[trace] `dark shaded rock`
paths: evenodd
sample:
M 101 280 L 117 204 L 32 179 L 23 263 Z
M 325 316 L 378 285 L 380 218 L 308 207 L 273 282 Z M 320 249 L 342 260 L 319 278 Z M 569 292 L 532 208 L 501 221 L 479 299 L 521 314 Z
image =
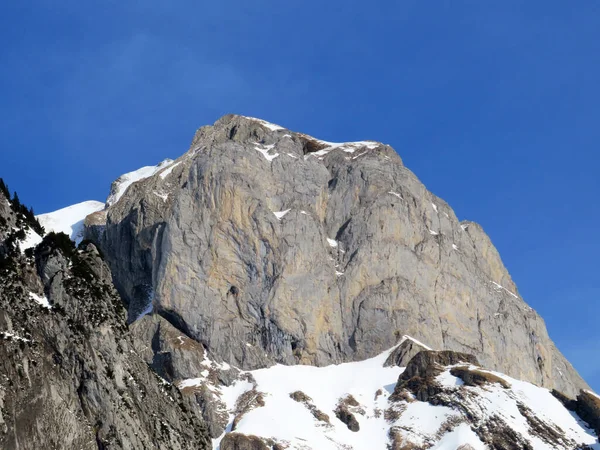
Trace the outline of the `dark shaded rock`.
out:
M 440 385 L 433 379 L 442 372 L 445 366 L 454 365 L 460 363 L 465 363 L 478 365 L 477 359 L 472 355 L 450 351 L 421 351 L 410 360 L 405 370 L 400 376 L 393 393 L 390 397 L 390 401 L 398 401 L 405 398 L 403 391 L 408 390 L 420 401 L 427 401 L 435 403 L 432 399 L 443 390 Z
M 67 237 L 56 234 L 45 239 L 29 257 L 14 254 L 14 264 L 0 267 L 0 449 L 72 448 L 88 450 L 160 448 L 183 449 L 209 449 L 210 442 L 203 420 L 192 411 L 176 387 L 160 379 L 136 353 L 131 334 L 127 330 L 121 299 L 112 285 L 110 271 L 93 244 L 76 249 Z M 31 299 L 30 292 L 46 296 L 51 308 L 44 307 Z
M 600 435 L 600 397 L 590 392 L 591 391 L 582 390 L 577 398 L 576 410 L 577 414 L 595 430 L 598 435 Z
M 422 377 L 426 378 L 438 375 L 443 367 L 462 363 L 466 363 L 476 365 L 480 365 L 477 359 L 474 355 L 446 350 L 442 351 L 422 351 L 415 355 L 409 362 L 405 370 L 400 376 L 400 380 L 404 381 L 414 377 Z
M 384 363 L 384 367 L 398 366 L 399 367 L 406 367 L 410 360 L 417 354 L 421 351 L 428 350 L 428 349 L 413 340 L 409 338 L 405 338 L 405 340 L 392 351 Z
M 240 434 L 241 433 L 229 433 L 225 435 L 220 444 L 220 450 L 271 450 L 273 446 L 267 446 L 263 440 L 256 436 Z
M 497 383 L 506 388 L 510 388 L 510 384 L 505 380 L 491 373 L 466 366 L 457 366 L 459 367 L 454 367 L 449 371 L 452 375 L 462 379 L 466 386 L 480 386 L 489 383 Z
M 360 426 L 358 422 L 353 413 L 349 411 L 348 407 L 344 405 L 338 405 L 338 406 L 334 412 L 335 412 L 336 417 L 348 427 L 348 429 L 354 432 L 358 432 L 360 430 Z

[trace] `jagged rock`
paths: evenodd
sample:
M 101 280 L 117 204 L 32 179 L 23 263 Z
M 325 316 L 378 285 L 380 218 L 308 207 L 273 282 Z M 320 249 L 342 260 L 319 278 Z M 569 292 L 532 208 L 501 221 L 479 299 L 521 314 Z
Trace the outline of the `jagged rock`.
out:
M 460 363 L 479 365 L 477 358 L 472 355 L 450 351 L 421 351 L 410 360 L 404 371 L 400 376 L 391 397 L 394 402 L 404 398 L 403 390 L 409 390 L 419 401 L 428 401 L 441 391 L 441 386 L 433 380 L 444 370 L 445 366 L 454 365 Z
M 130 185 L 122 197 L 106 210 L 106 223 L 95 221 L 88 236 L 96 240 L 109 261 L 117 287 L 127 303 L 132 320 L 153 301 L 154 310 L 221 359 L 247 370 L 277 363 L 322 365 L 367 358 L 393 346 L 399 336 L 408 333 L 434 348 L 473 353 L 486 366 L 574 396 L 586 384 L 550 341 L 543 320 L 523 302 L 496 249 L 478 224 L 459 221 L 449 206 L 425 188 L 391 147 L 373 142 L 334 145 L 253 119 L 231 115 L 197 131 L 189 152 L 151 176 Z
M 431 377 L 436 375 L 446 366 L 454 365 L 460 363 L 479 365 L 477 358 L 473 355 L 451 351 L 421 351 L 410 360 L 405 370 L 400 377 L 401 380 L 407 380 L 414 377 Z
M 135 338 L 136 347 L 138 352 L 159 375 L 168 381 L 173 382 L 196 377 L 203 371 L 207 369 L 203 364 L 206 352 L 201 344 L 189 338 L 163 318 L 157 315 L 147 315 L 131 325 L 131 331 Z
M 94 245 L 84 245 L 77 251 L 66 236 L 48 235 L 35 251 L 35 257 L 12 254 L 10 263 L 0 267 L 0 449 L 70 448 L 79 449 L 143 449 L 147 448 L 208 449 L 210 445 L 205 424 L 188 406 L 176 387 L 159 379 L 135 352 L 132 337 L 125 327 L 125 314 L 120 299 L 111 282 L 112 275 Z M 6 200 L 0 195 L 0 205 Z
M 400 345 L 396 346 L 387 359 L 384 364 L 384 367 L 396 366 L 401 367 L 406 367 L 409 362 L 415 355 L 424 350 L 430 350 L 430 349 L 408 337 L 404 336 Z
M 595 429 L 596 433 L 600 435 L 600 397 L 592 392 L 583 389 L 577 397 L 576 411 L 579 416 L 590 425 L 591 428 Z
M 272 446 L 267 446 L 263 440 L 255 436 L 250 436 L 238 433 L 228 433 L 221 442 L 220 447 L 221 450 L 271 450 Z

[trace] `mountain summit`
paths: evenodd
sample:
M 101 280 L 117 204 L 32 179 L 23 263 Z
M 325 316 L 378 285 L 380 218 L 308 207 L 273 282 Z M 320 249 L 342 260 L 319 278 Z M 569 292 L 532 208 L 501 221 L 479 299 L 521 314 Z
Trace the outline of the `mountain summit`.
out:
M 429 192 L 391 147 L 374 141 L 331 143 L 254 118 L 230 115 L 197 130 L 190 149 L 175 161 L 165 161 L 155 168 L 144 168 L 144 175 L 113 199 L 106 210 L 90 217 L 85 233 L 101 247 L 114 274 L 116 286 L 127 303 L 131 320 L 152 309 L 194 340 L 202 343 L 214 356 L 244 369 L 255 369 L 276 363 L 323 365 L 371 358 L 396 344 L 400 335 L 412 335 L 436 349 L 447 349 L 474 354 L 487 367 L 573 396 L 587 386 L 550 340 L 542 318 L 524 302 L 489 238 L 478 224 L 459 220 L 446 202 Z
M 85 202 L 37 217 L 0 183 L 0 448 L 22 448 L 277 450 L 289 449 L 576 450 L 600 449 L 600 401 L 549 339 L 543 320 L 524 302 L 492 243 L 478 224 L 458 220 L 450 207 L 424 187 L 391 147 L 374 141 L 331 143 L 254 118 L 230 115 L 196 131 L 191 147 L 182 157 L 124 174 L 112 184 L 107 202 Z

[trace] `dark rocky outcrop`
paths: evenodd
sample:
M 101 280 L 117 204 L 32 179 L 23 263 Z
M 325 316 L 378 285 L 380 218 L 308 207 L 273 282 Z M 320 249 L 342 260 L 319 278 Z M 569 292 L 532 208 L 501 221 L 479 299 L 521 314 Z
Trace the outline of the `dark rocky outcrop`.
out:
M 396 366 L 401 367 L 406 367 L 409 362 L 415 355 L 424 350 L 429 350 L 421 344 L 405 336 L 404 336 L 402 341 L 390 354 L 384 363 L 384 367 Z
M 221 442 L 220 447 L 221 450 L 271 450 L 275 448 L 272 446 L 268 446 L 263 439 L 255 436 L 238 433 L 228 433 Z
M 590 425 L 590 427 L 594 429 L 599 436 L 600 434 L 600 397 L 588 391 L 583 390 L 578 396 L 577 401 L 576 412 L 580 417 Z
M 35 250 L 26 254 L 12 251 L 4 258 L 0 273 L 0 449 L 64 448 L 91 449 L 146 449 L 151 448 L 202 449 L 210 447 L 207 431 L 201 418 L 195 415 L 176 387 L 160 379 L 136 353 L 133 338 L 127 329 L 121 300 L 112 284 L 110 270 L 93 244 L 83 244 L 77 250 L 65 235 L 49 234 Z M 5 199 L 0 196 L 0 215 L 7 224 L 12 220 L 3 207 Z M 0 247 L 5 246 L 8 235 L 0 230 Z
M 444 367 L 462 363 L 480 365 L 477 359 L 474 355 L 446 350 L 444 351 L 422 351 L 417 354 L 411 359 L 406 367 L 405 371 L 401 374 L 400 378 L 401 382 L 415 377 L 431 378 L 439 374 Z

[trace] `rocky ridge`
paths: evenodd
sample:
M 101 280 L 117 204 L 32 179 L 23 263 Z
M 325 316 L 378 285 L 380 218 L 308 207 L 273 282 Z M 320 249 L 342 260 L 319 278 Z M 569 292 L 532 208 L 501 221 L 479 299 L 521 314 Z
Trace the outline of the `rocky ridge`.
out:
M 217 359 L 247 370 L 269 366 L 275 363 L 324 365 L 369 358 L 393 346 L 401 335 L 408 334 L 437 348 L 474 354 L 484 366 L 575 396 L 587 386 L 549 338 L 543 320 L 524 302 L 493 245 L 478 224 L 458 220 L 449 205 L 428 191 L 390 146 L 375 142 L 330 143 L 256 119 L 230 115 L 198 130 L 187 153 L 131 185 L 107 209 L 86 218 L 86 235 L 102 249 L 114 275 L 115 284 L 127 304 L 130 322 L 152 309 L 187 337 L 201 344 Z
M 38 245 L 25 251 L 12 239 L 13 235 L 27 236 L 30 232 L 25 223 L 11 211 L 9 201 L 0 192 L 0 449 L 140 449 L 145 448 L 199 449 L 210 448 L 207 430 L 203 421 L 176 388 L 156 375 L 136 352 L 132 337 L 127 329 L 124 311 L 121 300 L 113 285 L 110 270 L 93 244 L 84 242 L 77 249 L 65 234 L 48 233 Z

